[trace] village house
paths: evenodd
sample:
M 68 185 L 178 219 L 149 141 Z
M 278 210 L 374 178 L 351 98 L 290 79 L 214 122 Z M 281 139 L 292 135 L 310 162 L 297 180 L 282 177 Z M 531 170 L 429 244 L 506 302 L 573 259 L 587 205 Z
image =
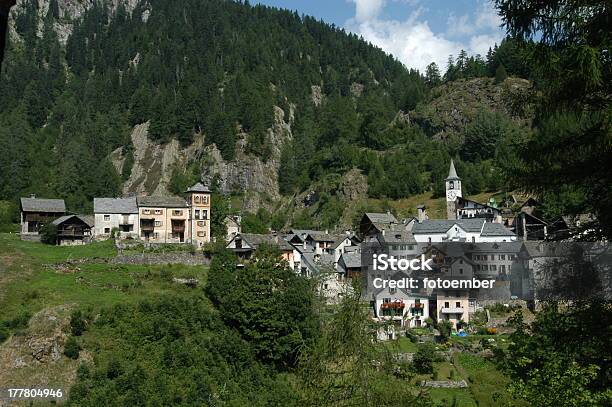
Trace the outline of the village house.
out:
M 117 232 L 116 238 L 132 238 L 137 239 L 139 236 L 139 222 L 137 201 L 135 197 L 129 198 L 94 198 L 94 214 L 95 222 L 94 235 L 96 239 L 106 239 L 110 238 L 113 231 Z
M 140 238 L 146 242 L 153 243 L 186 243 L 188 237 L 191 233 L 189 211 L 189 204 L 182 198 L 174 196 L 146 196 L 137 198 L 139 214 L 139 222 Z
M 394 215 L 389 212 L 384 213 L 365 213 L 362 217 L 360 221 L 359 228 L 359 234 L 362 239 L 374 236 L 383 231 L 383 229 L 387 228 L 391 225 L 399 224 L 398 220 L 396 219 Z
M 44 225 L 46 225 L 66 213 L 65 203 L 63 199 L 46 199 L 36 198 L 33 194 L 30 198 L 20 198 L 21 226 L 21 233 L 20 235 L 22 239 L 32 239 L 37 240 L 40 238 L 39 233 Z
M 294 247 L 290 244 L 281 236 L 274 234 L 261 234 L 239 233 L 230 240 L 225 247 L 235 253 L 239 258 L 247 260 L 252 258 L 257 249 L 263 244 L 265 244 L 276 247 L 280 250 L 282 259 L 286 261 L 291 269 L 295 271 Z
M 436 317 L 437 321 L 443 321 L 445 320 L 451 322 L 453 329 L 458 330 L 462 328 L 462 323 L 469 323 L 470 297 L 469 289 L 437 289 L 435 293 L 436 303 Z M 461 280 L 462 278 L 456 277 L 452 277 L 453 280 Z
M 391 288 L 387 286 L 374 291 L 371 303 L 374 308 L 374 317 L 377 322 L 386 323 L 390 323 L 393 329 L 379 330 L 378 334 L 380 339 L 395 339 L 399 332 L 406 329 L 424 327 L 428 324 L 424 321 L 430 317 L 429 310 L 429 296 L 423 291 L 417 289 L 399 288 Z M 402 272 L 396 272 L 391 278 L 391 280 L 398 281 L 410 277 Z
M 420 243 L 462 242 L 471 242 L 475 243 L 484 242 L 508 242 L 516 240 L 516 235 L 499 223 L 488 222 L 484 219 L 478 218 L 470 219 L 444 220 L 428 220 L 415 224 L 412 229 L 412 233 L 416 241 Z
M 210 189 L 199 182 L 187 189 L 189 211 L 188 209 L 189 223 L 189 242 L 197 247 L 201 247 L 206 243 L 211 242 L 211 193 Z
M 227 231 L 226 240 L 229 242 L 233 237 L 241 232 L 241 215 L 229 215 L 225 217 L 224 222 Z
M 92 236 L 92 230 L 94 226 L 94 220 L 92 216 L 78 215 L 65 215 L 53 221 L 52 223 L 57 229 L 57 239 L 56 244 L 62 246 L 67 246 L 80 245 L 91 242 Z

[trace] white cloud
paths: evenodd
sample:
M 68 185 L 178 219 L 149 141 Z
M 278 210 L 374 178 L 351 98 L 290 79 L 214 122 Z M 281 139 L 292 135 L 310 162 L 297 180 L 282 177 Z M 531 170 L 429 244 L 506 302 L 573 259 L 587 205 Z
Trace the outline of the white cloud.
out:
M 446 68 L 449 55 L 457 55 L 462 48 L 470 53 L 485 55 L 489 47 L 502 39 L 502 33 L 499 29 L 500 20 L 495 11 L 489 3 L 482 3 L 473 15 L 449 16 L 446 32 L 437 33 L 432 30 L 427 20 L 422 17 L 424 10 L 421 8 L 415 9 L 405 21 L 379 18 L 384 7 L 386 0 L 352 0 L 356 5 L 356 16 L 345 23 L 347 29 L 360 35 L 375 45 L 392 54 L 407 66 L 424 72 L 427 65 L 435 61 L 443 72 Z
M 385 4 L 385 0 L 352 0 L 356 5 L 356 11 L 355 20 L 360 22 L 367 21 L 377 18 L 380 12 Z

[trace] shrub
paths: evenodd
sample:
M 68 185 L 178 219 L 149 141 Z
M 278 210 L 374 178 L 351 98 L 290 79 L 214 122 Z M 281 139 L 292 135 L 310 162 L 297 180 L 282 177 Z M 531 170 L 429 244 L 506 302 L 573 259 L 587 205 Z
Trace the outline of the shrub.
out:
M 426 344 L 419 347 L 413 358 L 412 365 L 415 372 L 421 374 L 430 374 L 434 371 L 433 367 L 433 363 L 435 359 L 435 350 L 432 344 Z
M 31 313 L 30 313 L 26 311 L 22 312 L 11 320 L 5 323 L 7 328 L 13 329 L 17 329 L 26 328 L 31 317 Z
M 442 341 L 446 342 L 450 337 L 450 336 L 452 329 L 452 323 L 449 321 L 444 320 L 438 322 L 436 327 L 440 334 Z
M 10 333 L 9 329 L 5 326 L 4 325 L 0 325 L 0 344 L 2 343 L 9 338 L 10 334 Z
M 48 244 L 53 245 L 57 244 L 57 227 L 51 223 L 46 225 L 45 225 L 41 228 L 40 232 L 41 238 L 41 242 L 44 243 Z
M 72 335 L 76 336 L 80 336 L 86 329 L 86 322 L 81 311 L 80 310 L 76 310 L 72 312 L 70 321 L 71 331 Z
M 80 351 L 80 346 L 74 336 L 71 336 L 67 341 L 64 347 L 64 355 L 65 355 L 71 359 L 78 359 Z

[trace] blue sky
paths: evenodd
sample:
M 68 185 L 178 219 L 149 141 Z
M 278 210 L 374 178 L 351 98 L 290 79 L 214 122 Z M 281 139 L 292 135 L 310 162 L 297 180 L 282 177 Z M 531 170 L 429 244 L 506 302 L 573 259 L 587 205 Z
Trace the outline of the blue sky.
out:
M 500 27 L 501 22 L 490 2 L 486 0 L 257 0 L 257 2 L 268 5 L 296 10 L 300 13 L 314 16 L 361 35 L 369 41 L 395 56 L 407 66 L 422 70 L 432 61 L 437 63 L 444 71 L 449 54 L 457 55 L 462 48 L 472 54 L 479 53 L 484 55 L 489 47 L 503 38 L 505 32 Z

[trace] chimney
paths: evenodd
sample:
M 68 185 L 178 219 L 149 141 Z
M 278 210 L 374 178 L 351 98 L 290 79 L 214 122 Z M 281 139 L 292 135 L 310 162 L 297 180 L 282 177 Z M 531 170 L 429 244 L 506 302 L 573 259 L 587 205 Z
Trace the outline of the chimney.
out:
M 425 205 L 422 204 L 417 206 L 417 219 L 419 223 L 423 222 L 424 220 L 428 220 L 428 217 Z

